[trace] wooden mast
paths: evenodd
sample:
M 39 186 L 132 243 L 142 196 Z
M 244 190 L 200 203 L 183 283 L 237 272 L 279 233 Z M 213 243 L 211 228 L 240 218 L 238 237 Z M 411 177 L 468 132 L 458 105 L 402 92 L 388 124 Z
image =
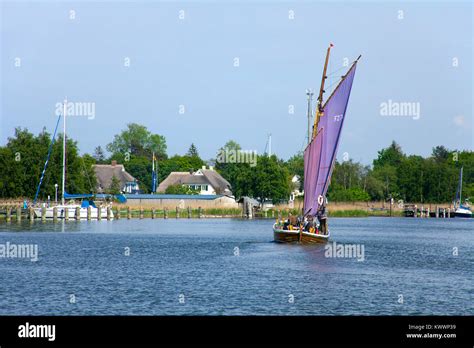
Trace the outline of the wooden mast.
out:
M 323 116 L 323 97 L 325 81 L 327 77 L 326 75 L 328 63 L 329 61 L 330 51 L 334 44 L 330 43 L 329 48 L 328 46 L 322 77 L 320 89 L 318 99 L 318 103 L 317 107 L 315 120 L 313 128 L 313 139 L 317 133 L 317 129 L 320 117 Z

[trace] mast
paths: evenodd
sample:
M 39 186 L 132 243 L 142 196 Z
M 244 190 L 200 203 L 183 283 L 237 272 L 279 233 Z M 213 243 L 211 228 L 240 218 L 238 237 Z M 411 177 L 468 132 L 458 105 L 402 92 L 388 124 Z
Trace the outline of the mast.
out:
M 323 98 L 325 81 L 327 77 L 326 75 L 327 71 L 328 62 L 329 62 L 330 51 L 334 44 L 330 43 L 329 47 L 328 47 L 326 56 L 325 63 L 322 76 L 320 89 L 319 94 L 317 101 L 317 107 L 316 116 L 313 129 L 313 137 L 316 135 L 318 123 L 319 123 L 319 118 L 324 115 L 323 114 Z
M 463 167 L 461 167 L 460 175 L 459 192 L 459 206 L 463 205 L 462 204 L 462 183 L 463 171 Z
M 306 92 L 307 97 L 308 101 L 307 118 L 307 125 L 308 141 L 308 145 L 311 141 L 311 123 L 312 109 L 311 104 L 314 93 L 311 89 L 307 89 Z
M 61 201 L 63 206 L 65 203 L 65 187 L 66 157 L 66 118 L 67 102 L 67 98 L 66 98 L 63 103 L 63 148 L 62 169 L 62 197 Z

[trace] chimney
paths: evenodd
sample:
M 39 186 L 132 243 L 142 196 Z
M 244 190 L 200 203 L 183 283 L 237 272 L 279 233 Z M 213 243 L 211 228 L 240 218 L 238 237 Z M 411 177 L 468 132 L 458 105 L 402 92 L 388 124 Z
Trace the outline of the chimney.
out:
M 206 166 L 204 164 L 202 167 L 202 170 L 205 170 L 206 168 Z
M 116 160 L 112 160 L 111 163 L 112 167 L 115 167 L 117 165 L 117 161 Z
M 213 171 L 214 169 L 214 167 L 213 166 L 209 166 L 209 170 Z

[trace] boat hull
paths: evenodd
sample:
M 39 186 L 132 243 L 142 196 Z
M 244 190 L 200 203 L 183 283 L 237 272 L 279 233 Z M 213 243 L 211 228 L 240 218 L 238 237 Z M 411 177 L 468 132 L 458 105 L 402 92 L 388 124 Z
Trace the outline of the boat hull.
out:
M 464 218 L 472 218 L 472 212 L 468 210 L 464 209 L 458 209 L 460 210 L 456 210 L 454 214 L 455 217 Z
M 312 244 L 316 244 L 325 243 L 329 240 L 330 234 L 326 235 L 318 234 L 295 230 L 286 230 L 278 229 L 275 224 L 273 228 L 274 241 L 281 243 L 291 243 Z
M 87 209 L 79 206 L 70 206 L 57 206 L 57 219 L 64 219 L 65 215 L 65 210 L 68 209 L 68 215 L 69 219 L 75 219 L 76 207 L 80 207 L 80 219 L 87 219 Z M 53 207 L 49 207 L 45 209 L 45 219 L 54 219 L 53 212 Z M 99 208 L 91 207 L 90 218 L 93 219 L 98 219 L 99 213 Z M 106 220 L 107 216 L 107 208 L 100 208 L 100 217 Z M 42 217 L 42 208 L 34 208 L 35 215 L 38 219 Z M 113 213 L 114 212 L 110 211 L 110 218 L 113 218 Z

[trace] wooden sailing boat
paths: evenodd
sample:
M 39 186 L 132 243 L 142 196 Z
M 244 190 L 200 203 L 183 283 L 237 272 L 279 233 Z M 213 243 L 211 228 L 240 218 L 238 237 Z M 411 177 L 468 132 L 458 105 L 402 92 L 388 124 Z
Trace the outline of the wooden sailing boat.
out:
M 273 225 L 274 240 L 278 242 L 297 242 L 305 244 L 324 243 L 329 239 L 330 233 L 327 227 L 326 208 L 327 201 L 326 197 L 335 161 L 342 128 L 346 114 L 347 106 L 358 61 L 360 56 L 354 61 L 327 100 L 323 103 L 324 88 L 330 51 L 333 46 L 331 43 L 328 48 L 322 78 L 312 135 L 304 152 L 304 201 L 303 214 L 297 221 L 277 222 Z

